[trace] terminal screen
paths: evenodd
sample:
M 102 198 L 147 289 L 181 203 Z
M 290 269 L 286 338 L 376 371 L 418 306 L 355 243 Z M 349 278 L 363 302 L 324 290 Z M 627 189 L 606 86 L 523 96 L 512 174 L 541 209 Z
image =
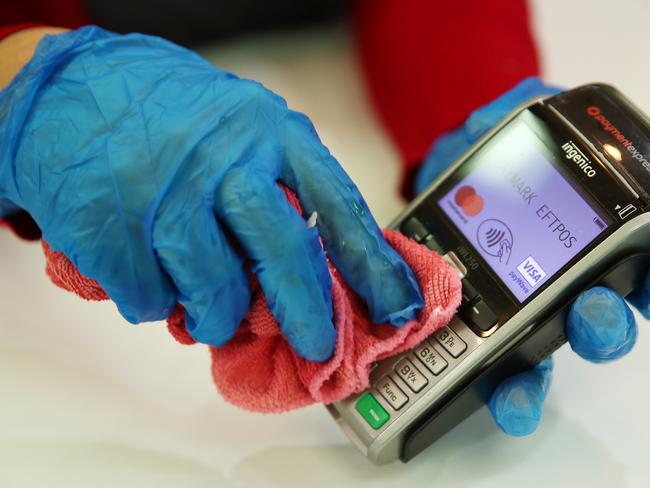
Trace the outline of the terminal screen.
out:
M 530 297 L 575 256 L 608 227 L 606 221 L 565 178 L 550 160 L 551 153 L 545 150 L 542 142 L 520 117 L 506 126 L 485 145 L 471 157 L 471 170 L 438 201 L 438 205 L 521 303 Z

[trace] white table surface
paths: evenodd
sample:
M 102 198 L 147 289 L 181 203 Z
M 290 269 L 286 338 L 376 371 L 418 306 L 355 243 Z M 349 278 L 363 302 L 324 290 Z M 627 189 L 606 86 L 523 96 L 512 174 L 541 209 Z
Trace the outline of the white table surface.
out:
M 481 487 L 536 486 L 647 486 L 650 481 L 650 435 L 648 378 L 650 367 L 650 340 L 648 324 L 640 319 L 639 345 L 625 358 L 610 365 L 592 365 L 578 358 L 565 346 L 556 356 L 556 374 L 539 432 L 527 438 L 510 439 L 498 431 L 484 408 L 409 464 L 374 468 L 357 453 L 320 405 L 281 416 L 254 415 L 236 409 L 223 402 L 212 388 L 207 349 L 176 345 L 159 324 L 132 327 L 121 320 L 111 304 L 85 303 L 50 285 L 43 272 L 44 261 L 39 245 L 21 243 L 5 231 L 0 234 L 0 487 L 122 487 L 359 486 L 477 486 Z M 359 185 L 380 222 L 386 223 L 402 206 L 395 192 L 398 172 L 396 154 L 371 114 L 360 81 L 350 40 L 342 27 L 240 41 L 202 51 L 219 66 L 261 81 L 288 98 L 290 105 L 311 115 L 323 139 Z M 609 80 L 650 113 L 647 55 L 650 44 L 650 3 L 644 0 L 594 1 L 538 0 L 533 3 L 534 24 L 542 50 L 547 79 L 568 86 L 595 80 Z

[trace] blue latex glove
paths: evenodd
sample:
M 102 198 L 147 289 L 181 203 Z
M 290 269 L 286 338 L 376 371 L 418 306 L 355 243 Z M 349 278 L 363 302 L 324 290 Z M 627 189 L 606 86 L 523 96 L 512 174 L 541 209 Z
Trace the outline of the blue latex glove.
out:
M 633 347 L 637 336 L 637 328 L 632 312 L 622 297 L 611 290 L 603 287 L 595 287 L 582 293 L 570 309 L 565 326 L 566 335 L 573 350 L 584 358 L 594 362 L 603 362 L 621 357 Z M 438 138 L 433 145 L 416 179 L 416 191 L 421 191 L 475 142 L 506 115 L 520 104 L 533 97 L 557 94 L 559 89 L 546 86 L 537 78 L 528 78 L 493 102 L 473 112 L 463 126 Z M 509 378 L 497 387 L 490 400 L 488 406 L 498 426 L 507 434 L 518 436 L 530 434 L 536 429 L 541 419 L 543 403 L 550 385 L 553 367 L 552 359 L 548 358 L 531 370 Z M 646 316 L 650 318 L 650 277 L 642 290 L 637 290 L 630 299 Z
M 348 284 L 366 301 L 374 321 L 402 325 L 424 304 L 411 269 L 384 240 L 357 188 L 320 141 L 308 117 L 288 109 L 285 101 L 259 84 L 218 70 L 196 54 L 161 39 L 136 34 L 120 36 L 92 27 L 43 39 L 31 61 L 0 95 L 0 198 L 31 213 L 52 248 L 65 254 L 83 274 L 98 281 L 127 320 L 134 323 L 166 318 L 177 299 L 186 307 L 188 329 L 196 340 L 218 346 L 231 339 L 248 308 L 250 295 L 244 261 L 249 260 L 285 337 L 303 358 L 320 361 L 330 358 L 336 341 L 332 321 L 331 282 L 319 236 L 328 254 Z M 287 202 L 278 181 L 295 191 L 304 207 L 302 217 Z M 316 227 L 307 226 L 305 219 L 317 212 Z

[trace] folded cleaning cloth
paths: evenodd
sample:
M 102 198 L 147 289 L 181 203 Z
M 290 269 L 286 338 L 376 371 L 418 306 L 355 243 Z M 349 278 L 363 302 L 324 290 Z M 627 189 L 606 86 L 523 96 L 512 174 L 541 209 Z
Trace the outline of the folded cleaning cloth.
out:
M 337 339 L 335 353 L 331 359 L 322 363 L 308 361 L 298 356 L 284 338 L 266 303 L 263 293 L 254 274 L 249 275 L 252 296 L 250 308 L 233 339 L 221 348 L 210 347 L 212 358 L 212 373 L 216 387 L 225 400 L 237 406 L 252 411 L 277 413 L 291 410 L 317 402 L 330 403 L 344 398 L 368 387 L 370 368 L 375 361 L 397 354 L 414 346 L 450 321 L 460 301 L 461 293 L 460 281 L 455 270 L 436 253 L 395 231 L 385 230 L 384 236 L 388 242 L 405 260 L 412 269 L 420 286 L 425 305 L 417 318 L 398 328 L 388 324 L 373 324 L 363 303 L 345 283 L 331 262 L 327 262 L 332 278 L 332 296 Z M 105 300 L 109 298 L 97 282 L 83 276 L 63 254 L 54 251 L 43 241 L 46 262 L 46 272 L 55 284 L 88 300 Z M 168 319 L 168 329 L 177 341 L 183 344 L 195 343 L 185 328 L 185 311 L 179 303 Z M 288 200 L 300 212 L 300 205 L 296 195 L 285 189 Z

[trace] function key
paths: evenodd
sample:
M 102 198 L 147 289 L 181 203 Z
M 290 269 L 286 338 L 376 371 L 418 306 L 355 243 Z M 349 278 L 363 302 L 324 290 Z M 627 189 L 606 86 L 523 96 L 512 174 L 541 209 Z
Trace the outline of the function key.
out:
M 428 382 L 424 375 L 417 369 L 409 359 L 404 358 L 396 365 L 395 370 L 397 373 L 412 391 L 416 393 L 420 391 L 426 386 Z
M 424 225 L 415 217 L 409 217 L 400 227 L 402 233 L 407 236 L 424 245 L 429 249 L 434 251 L 442 255 L 444 251 L 440 244 L 436 240 L 433 235 L 431 235 Z
M 422 223 L 418 219 L 414 217 L 410 217 L 406 222 L 402 224 L 400 228 L 403 234 L 417 241 L 418 242 L 422 242 L 429 233 Z
M 467 278 L 461 279 L 462 285 L 462 302 L 461 306 L 471 303 L 476 298 L 479 296 L 476 290 Z
M 467 348 L 467 345 L 447 326 L 445 326 L 433 334 L 435 338 L 445 349 L 449 354 L 455 358 L 459 357 Z
M 448 365 L 447 361 L 435 350 L 433 346 L 426 341 L 424 341 L 419 347 L 414 350 L 415 354 L 424 365 L 428 369 L 436 376 L 440 374 Z
M 478 333 L 488 333 L 497 323 L 498 319 L 495 314 L 482 299 L 479 298 L 478 300 L 463 307 L 461 309 L 458 313 L 459 317 Z
M 441 255 L 444 254 L 444 250 L 441 246 L 432 235 L 428 235 L 425 239 L 423 243 L 427 248 L 436 252 Z
M 386 376 L 375 385 L 377 389 L 385 400 L 396 410 L 398 410 L 408 402 L 408 398 L 390 377 Z

